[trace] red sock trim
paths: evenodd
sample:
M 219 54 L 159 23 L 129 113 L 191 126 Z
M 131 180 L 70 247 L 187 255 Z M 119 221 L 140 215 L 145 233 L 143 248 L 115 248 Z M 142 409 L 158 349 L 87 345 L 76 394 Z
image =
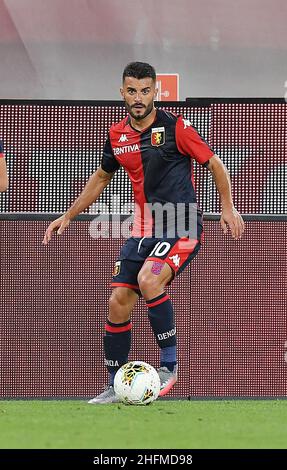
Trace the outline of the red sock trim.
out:
M 124 332 L 131 330 L 132 326 L 132 324 L 130 323 L 127 325 L 119 327 L 115 326 L 111 326 L 108 324 L 105 325 L 105 330 L 109 332 L 115 333 L 119 333 Z
M 148 308 L 157 306 L 158 305 L 170 299 L 169 295 L 167 293 L 165 296 L 158 300 L 151 303 L 147 303 L 148 307 Z

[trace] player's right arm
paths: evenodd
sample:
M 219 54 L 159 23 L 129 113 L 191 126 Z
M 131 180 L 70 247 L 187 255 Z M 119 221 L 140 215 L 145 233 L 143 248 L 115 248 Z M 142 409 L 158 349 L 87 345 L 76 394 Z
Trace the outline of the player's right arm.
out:
M 65 214 L 53 221 L 48 227 L 45 233 L 42 244 L 47 245 L 51 239 L 53 232 L 57 231 L 57 235 L 61 235 L 65 229 L 69 226 L 70 222 L 78 215 L 96 201 L 105 188 L 110 182 L 115 172 L 109 172 L 104 171 L 100 166 L 96 171 L 89 179 L 83 190 L 79 196 L 70 207 Z
M 89 179 L 82 192 L 65 214 L 55 220 L 47 227 L 42 244 L 47 245 L 52 236 L 53 232 L 57 231 L 57 235 L 61 235 L 65 229 L 69 226 L 70 222 L 78 215 L 96 201 L 105 188 L 110 182 L 114 174 L 120 166 L 114 155 L 109 136 L 108 137 L 104 147 L 101 165 Z

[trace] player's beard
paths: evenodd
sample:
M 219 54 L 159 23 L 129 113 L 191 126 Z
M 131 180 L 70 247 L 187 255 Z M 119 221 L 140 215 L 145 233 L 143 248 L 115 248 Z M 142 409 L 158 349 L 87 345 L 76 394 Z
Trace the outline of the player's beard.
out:
M 143 105 L 141 106 L 145 108 L 145 112 L 143 114 L 139 115 L 138 115 L 133 112 L 133 108 L 135 105 L 130 106 L 126 101 L 125 105 L 126 103 L 126 107 L 129 113 L 132 117 L 134 119 L 138 121 L 142 120 L 148 116 L 152 111 L 154 107 L 154 104 L 152 100 L 147 106 Z

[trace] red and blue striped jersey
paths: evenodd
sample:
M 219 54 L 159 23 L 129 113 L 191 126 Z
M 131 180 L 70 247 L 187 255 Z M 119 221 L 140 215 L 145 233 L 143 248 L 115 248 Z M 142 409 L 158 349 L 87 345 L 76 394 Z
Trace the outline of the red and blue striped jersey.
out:
M 135 211 L 133 236 L 141 236 L 151 228 L 153 224 L 152 213 L 148 218 L 144 210 L 145 205 L 158 203 L 163 204 L 170 203 L 175 205 L 179 203 L 197 203 L 192 174 L 192 158 L 200 164 L 204 164 L 213 156 L 214 152 L 187 119 L 157 108 L 155 120 L 152 125 L 142 131 L 135 130 L 130 124 L 130 115 L 110 128 L 108 138 L 105 145 L 101 165 L 102 169 L 107 172 L 114 172 L 121 166 L 125 169 L 132 183 L 135 201 Z

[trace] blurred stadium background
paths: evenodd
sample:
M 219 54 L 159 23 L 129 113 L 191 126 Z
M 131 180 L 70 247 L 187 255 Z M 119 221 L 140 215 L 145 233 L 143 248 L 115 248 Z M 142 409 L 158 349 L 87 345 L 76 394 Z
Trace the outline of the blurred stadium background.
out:
M 180 0 L 176 2 L 161 0 L 138 0 L 136 4 L 133 0 L 0 0 L 0 53 L 1 63 L 0 78 L 1 82 L 0 97 L 24 99 L 64 99 L 113 100 L 119 98 L 118 90 L 123 66 L 131 60 L 143 60 L 154 64 L 158 73 L 180 73 L 180 99 L 184 101 L 187 96 L 204 97 L 282 97 L 284 84 L 287 79 L 286 40 L 287 5 L 285 0 L 242 0 L 238 1 L 220 0 Z

